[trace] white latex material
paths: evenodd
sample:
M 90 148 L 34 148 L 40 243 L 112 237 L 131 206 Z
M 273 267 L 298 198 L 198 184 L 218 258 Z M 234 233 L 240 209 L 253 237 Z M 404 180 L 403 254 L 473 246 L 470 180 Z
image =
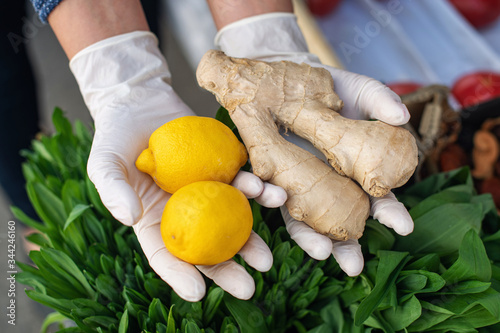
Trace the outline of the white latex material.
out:
M 132 225 L 151 267 L 183 298 L 190 301 L 199 301 L 205 295 L 205 283 L 200 271 L 236 297 L 247 299 L 253 294 L 255 287 L 252 277 L 240 266 L 231 260 L 216 266 L 197 268 L 176 258 L 167 251 L 161 238 L 160 223 L 163 209 L 170 195 L 159 188 L 149 176 L 135 169 L 135 161 L 141 151 L 147 147 L 149 137 L 156 128 L 175 118 L 194 114 L 179 98 L 170 85 L 170 73 L 165 60 L 158 48 L 156 36 L 149 32 L 133 32 L 101 41 L 79 52 L 70 62 L 71 69 L 78 82 L 83 97 L 95 122 L 95 133 L 88 165 L 88 175 L 95 185 L 104 204 L 115 218 L 126 225 Z M 286 199 L 286 193 L 280 188 L 266 186 L 254 175 L 241 172 L 235 185 L 248 196 L 261 199 L 264 205 L 281 206 Z M 267 245 L 253 232 L 250 239 L 240 252 L 248 264 L 259 270 L 268 270 L 272 264 L 272 255 Z
M 275 61 L 284 60 L 307 63 L 315 67 L 322 67 L 328 70 L 332 75 L 337 93 L 344 102 L 343 115 L 349 118 L 356 119 L 375 118 L 394 125 L 405 124 L 409 119 L 409 112 L 401 102 L 400 97 L 384 85 L 371 78 L 343 70 L 322 65 L 316 56 L 308 52 L 307 45 L 300 29 L 297 24 L 295 15 L 290 13 L 271 13 L 247 18 L 228 25 L 219 31 L 215 39 L 216 46 L 230 56 L 268 61 Z
M 332 75 L 337 93 L 344 102 L 343 116 L 354 119 L 375 118 L 393 125 L 400 125 L 406 123 L 409 119 L 409 114 L 407 109 L 401 102 L 400 98 L 383 84 L 371 78 L 339 69 L 322 65 L 316 56 L 308 52 L 307 45 L 297 24 L 295 15 L 288 13 L 271 13 L 247 18 L 228 25 L 219 31 L 215 40 L 216 45 L 229 56 L 269 61 L 275 61 L 284 60 L 296 62 L 304 62 L 316 67 L 322 67 L 328 70 Z M 333 242 L 328 238 L 313 231 L 309 226 L 290 217 L 286 209 L 282 207 L 282 213 L 290 236 L 312 257 L 319 260 L 325 259 L 332 253 L 340 266 L 350 276 L 358 275 L 362 271 L 364 263 L 358 241 Z M 392 227 L 397 233 L 408 234 L 413 228 L 413 221 L 403 205 L 398 204 L 394 195 L 389 195 L 381 199 L 373 199 L 372 213 L 387 226 Z M 288 132 L 284 137 L 289 141 L 296 144 L 323 159 L 322 154 L 306 141 Z

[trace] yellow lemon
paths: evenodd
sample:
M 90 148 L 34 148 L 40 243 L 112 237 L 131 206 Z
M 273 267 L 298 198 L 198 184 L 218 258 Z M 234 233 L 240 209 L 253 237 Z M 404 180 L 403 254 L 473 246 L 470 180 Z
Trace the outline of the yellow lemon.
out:
M 192 183 L 183 187 L 174 193 L 165 206 L 161 222 L 161 234 L 166 247 L 173 255 L 189 263 L 197 265 L 213 265 L 230 259 L 244 246 L 250 235 L 253 223 L 251 207 L 245 195 L 239 190 L 232 186 L 217 181 L 203 181 Z
M 140 171 L 150 174 L 159 187 L 167 192 L 173 193 L 183 186 L 198 181 L 211 180 L 230 183 L 242 166 L 246 163 L 248 156 L 244 145 L 239 141 L 230 128 L 214 118 L 195 116 L 186 116 L 172 120 L 154 131 L 149 139 L 149 147 L 142 152 L 136 161 L 136 166 Z

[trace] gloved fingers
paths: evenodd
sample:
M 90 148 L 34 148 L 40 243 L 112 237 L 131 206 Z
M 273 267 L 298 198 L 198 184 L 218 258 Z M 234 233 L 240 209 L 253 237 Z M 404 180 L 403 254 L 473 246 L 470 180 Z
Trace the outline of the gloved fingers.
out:
M 346 241 L 333 241 L 333 248 L 332 253 L 340 267 L 347 275 L 351 276 L 355 276 L 359 275 L 362 271 L 364 266 L 364 260 L 359 242 L 356 240 L 351 239 Z
M 278 186 L 270 184 L 271 183 L 264 182 L 264 188 L 261 194 L 255 198 L 256 202 L 265 207 L 272 208 L 276 208 L 281 206 L 285 203 L 287 199 L 287 195 L 286 191 L 282 188 Z
M 166 283 L 170 285 L 177 294 L 182 298 L 188 301 L 195 302 L 200 300 L 204 297 L 206 288 L 203 277 L 200 273 L 194 266 L 179 259 L 174 256 L 167 250 L 161 237 L 160 224 L 159 219 L 157 223 L 141 226 L 142 221 L 134 225 L 134 230 L 137 234 L 138 240 L 148 260 L 151 267 Z
M 283 206 L 280 209 L 285 222 L 286 228 L 291 238 L 311 257 L 317 260 L 325 260 L 332 254 L 332 240 L 326 236 L 319 234 L 303 222 L 295 220 L 289 213 L 287 207 Z
M 255 282 L 245 268 L 238 264 L 233 260 L 229 260 L 219 264 L 207 266 L 205 265 L 200 265 L 196 266 L 203 274 L 214 281 L 220 287 L 235 297 L 241 299 L 246 300 L 251 298 L 255 291 Z
M 342 113 L 345 117 L 353 119 L 377 119 L 395 126 L 407 123 L 410 117 L 407 107 L 401 102 L 401 98 L 389 88 L 380 82 L 372 78 L 362 75 L 334 68 L 328 67 L 334 81 L 335 89 L 337 93 L 344 103 L 344 107 Z
M 271 251 L 267 245 L 258 234 L 252 231 L 250 236 L 248 240 L 239 253 L 247 264 L 259 271 L 264 272 L 268 271 L 272 267 L 273 261 L 273 257 Z
M 280 187 L 264 182 L 257 176 L 250 172 L 240 171 L 232 181 L 231 185 L 237 188 L 244 193 L 247 198 L 251 199 L 255 198 L 256 201 L 264 207 L 273 208 L 283 205 L 287 198 L 286 192 Z
M 247 198 L 252 199 L 261 195 L 264 189 L 264 184 L 261 179 L 252 173 L 243 171 L 239 171 L 231 183 L 231 185 L 237 188 L 244 193 Z
M 94 184 L 104 205 L 117 220 L 126 225 L 130 226 L 137 222 L 141 217 L 143 213 L 143 208 L 141 200 L 134 189 L 130 184 L 127 178 L 127 172 L 125 166 L 111 156 L 91 152 L 87 165 L 88 175 L 90 179 Z
M 413 221 L 409 213 L 403 204 L 399 202 L 393 193 L 391 191 L 383 197 L 378 198 L 376 197 L 370 197 L 371 206 L 371 210 L 370 214 L 382 224 L 390 228 L 393 228 L 396 233 L 404 236 L 409 234 L 413 231 L 414 225 Z

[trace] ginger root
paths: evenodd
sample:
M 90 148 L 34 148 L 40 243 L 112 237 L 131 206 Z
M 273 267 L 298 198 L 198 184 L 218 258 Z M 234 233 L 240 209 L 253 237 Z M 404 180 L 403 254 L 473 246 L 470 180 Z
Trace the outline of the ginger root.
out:
M 377 121 L 357 121 L 344 118 L 337 114 L 344 105 L 334 91 L 330 73 L 324 69 L 283 61 L 270 63 L 252 60 L 227 57 L 221 51 L 209 51 L 203 57 L 198 67 L 197 74 L 198 84 L 216 95 L 217 101 L 227 109 L 247 148 L 254 173 L 262 179 L 285 189 L 288 195 L 287 207 L 292 217 L 305 222 L 317 231 L 337 240 L 357 239 L 361 237 L 370 208 L 368 196 L 351 178 L 358 182 L 365 191 L 373 196 L 383 196 L 393 188 L 403 185 L 411 176 L 417 164 L 417 149 L 414 137 L 406 130 Z M 339 174 L 312 154 L 283 139 L 278 130 L 278 125 L 290 130 L 309 141 L 326 156 L 329 162 Z

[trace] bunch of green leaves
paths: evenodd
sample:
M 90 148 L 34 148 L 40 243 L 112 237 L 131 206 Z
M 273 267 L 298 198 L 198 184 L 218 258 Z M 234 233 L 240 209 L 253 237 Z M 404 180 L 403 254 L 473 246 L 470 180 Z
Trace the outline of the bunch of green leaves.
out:
M 488 235 L 483 228 L 483 224 L 498 230 L 498 217 L 490 195 L 476 195 L 468 168 L 453 171 L 453 172 L 435 175 L 411 187 L 398 197 L 408 207 L 415 224 L 415 230 L 408 236 L 399 236 L 372 220 L 368 221 L 365 233 L 361 241 L 367 260 L 364 271 L 359 277 L 351 279 L 340 295 L 342 307 L 349 309 L 350 315 L 342 318 L 353 321 L 355 325 L 362 325 L 388 332 L 476 332 L 478 328 L 489 326 L 492 332 L 498 329 L 490 327 L 500 322 L 500 297 L 497 274 L 492 274 L 498 267 L 490 259 L 486 244 L 492 241 L 497 235 Z
M 408 236 L 400 236 L 373 220 L 368 221 L 361 242 L 366 262 L 364 271 L 359 277 L 345 278 L 335 275 L 341 282 L 336 284 L 343 287 L 320 312 L 324 323 L 315 328 L 313 332 L 360 332 L 372 329 L 388 332 L 406 331 L 411 332 L 458 332 L 476 332 L 477 328 L 488 327 L 493 331 L 499 328 L 491 326 L 500 322 L 500 265 L 500 222 L 491 194 L 477 195 L 468 167 L 451 172 L 434 175 L 399 192 L 398 198 L 409 210 L 415 224 L 415 230 Z M 218 110 L 217 118 L 238 132 L 226 111 L 222 108 Z
M 39 219 L 28 216 L 16 207 L 11 208 L 16 218 L 38 231 L 28 236 L 28 240 L 40 246 L 40 250 L 29 253 L 33 264 L 18 262 L 21 271 L 16 280 L 32 288 L 26 292 L 30 298 L 57 311 L 48 317 L 42 328 L 44 330 L 51 324 L 73 321 L 77 327 L 61 328 L 60 332 L 262 332 L 285 331 L 289 325 L 288 320 L 293 318 L 296 325 L 300 325 L 300 319 L 307 316 L 306 308 L 313 300 L 329 296 L 324 294 L 318 296 L 320 288 L 330 280 L 321 269 L 327 263 L 319 263 L 305 257 L 303 252 L 288 240 L 286 231 L 282 228 L 277 232 L 271 232 L 260 214 L 261 207 L 252 201 L 256 221 L 255 228 L 272 245 L 277 261 L 283 261 L 264 276 L 257 277 L 257 296 L 249 302 L 236 299 L 208 280 L 207 295 L 202 301 L 193 303 L 182 300 L 150 268 L 132 229 L 124 226 L 114 219 L 103 205 L 94 186 L 87 177 L 86 166 L 92 139 L 91 133 L 78 121 L 72 126 L 60 109 L 56 109 L 52 117 L 56 132 L 33 141 L 32 149 L 22 152 L 26 159 L 23 167 L 28 195 Z M 281 219 L 278 210 L 268 211 L 268 218 Z M 282 281 L 283 286 L 279 285 L 273 281 Z M 289 293 L 295 299 L 290 303 Z
M 103 206 L 93 185 L 87 177 L 85 167 L 92 139 L 89 131 L 79 122 L 71 125 L 60 110 L 56 109 L 53 116 L 56 133 L 33 142 L 32 150 L 24 152 L 26 162 L 23 169 L 27 182 L 26 188 L 40 221 L 27 216 L 17 208 L 12 209 L 18 219 L 37 230 L 28 239 L 42 248 L 29 254 L 34 266 L 19 262 L 22 272 L 17 276 L 18 281 L 32 287 L 27 292 L 31 298 L 54 309 L 58 313 L 48 317 L 43 329 L 49 324 L 69 319 L 76 323 L 75 327 L 61 328 L 60 332 L 374 332 L 379 331 L 476 332 L 478 328 L 494 331 L 500 319 L 499 221 L 490 196 L 475 194 L 468 169 L 434 176 L 405 190 L 399 197 L 409 209 L 415 221 L 415 231 L 409 236 L 401 237 L 372 220 L 368 221 L 365 234 L 361 240 L 366 261 L 363 273 L 357 277 L 346 277 L 333 258 L 323 261 L 312 260 L 290 239 L 284 227 L 279 209 L 265 209 L 252 201 L 254 229 L 271 248 L 274 258 L 273 267 L 266 273 L 257 272 L 236 257 L 254 278 L 256 286 L 255 296 L 249 301 L 237 300 L 207 279 L 207 295 L 202 301 L 193 303 L 182 300 L 151 270 L 132 230 L 116 221 Z M 233 127 L 227 114 L 222 111 L 216 117 Z

